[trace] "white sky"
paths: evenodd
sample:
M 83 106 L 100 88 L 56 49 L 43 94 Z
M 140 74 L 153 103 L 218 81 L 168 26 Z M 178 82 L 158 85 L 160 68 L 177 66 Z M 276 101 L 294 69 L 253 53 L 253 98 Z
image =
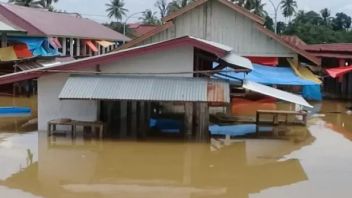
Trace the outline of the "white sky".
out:
M 105 8 L 106 9 L 105 3 L 107 3 L 111 0 L 59 0 L 59 3 L 55 4 L 55 8 L 71 12 L 76 12 L 81 13 L 84 17 L 93 19 L 99 22 L 105 22 L 110 20 L 106 16 Z M 297 0 L 298 5 L 299 9 L 320 11 L 319 10 L 327 7 L 331 10 L 333 14 L 343 11 L 352 16 L 352 0 Z M 155 11 L 154 2 L 157 0 L 125 0 L 126 7 L 129 11 L 129 15 L 130 14 L 143 11 L 146 9 L 154 9 Z M 268 3 L 268 0 L 264 0 L 267 4 L 266 8 L 271 16 L 273 16 L 273 10 L 271 4 Z M 131 21 L 135 21 L 139 19 L 137 15 L 136 17 L 132 18 Z M 273 2 L 277 3 L 281 0 L 273 0 Z M 0 2 L 6 2 L 9 0 L 0 0 Z M 280 18 L 282 18 L 280 13 Z

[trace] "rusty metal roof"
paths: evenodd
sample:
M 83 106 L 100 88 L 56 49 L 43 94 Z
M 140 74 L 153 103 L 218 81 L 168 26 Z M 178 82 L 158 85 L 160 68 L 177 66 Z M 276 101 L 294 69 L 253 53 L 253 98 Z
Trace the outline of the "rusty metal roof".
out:
M 106 75 L 102 76 L 92 75 L 72 75 L 67 81 L 59 96 L 60 99 L 73 100 L 125 100 L 148 101 L 179 102 L 205 102 L 228 103 L 230 102 L 230 92 L 229 83 L 226 81 L 198 78 L 177 77 L 135 76 L 118 76 Z

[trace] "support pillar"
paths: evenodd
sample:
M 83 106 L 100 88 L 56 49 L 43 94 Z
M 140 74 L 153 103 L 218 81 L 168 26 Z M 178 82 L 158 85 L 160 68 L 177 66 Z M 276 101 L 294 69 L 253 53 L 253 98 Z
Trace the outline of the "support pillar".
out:
M 2 33 L 1 36 L 1 48 L 7 47 L 7 34 L 6 33 Z
M 184 122 L 185 132 L 185 136 L 188 137 L 192 137 L 193 131 L 193 103 L 191 102 L 185 102 L 184 106 L 185 116 Z
M 70 46 L 69 50 L 70 48 L 70 56 L 73 57 L 74 55 L 74 39 L 72 38 L 70 38 L 69 46 L 70 44 L 69 48 Z
M 81 42 L 79 38 L 77 38 L 76 41 L 76 56 L 80 56 L 81 54 Z
M 197 109 L 197 114 L 198 124 L 196 132 L 197 133 L 196 136 L 197 141 L 209 141 L 209 108 L 208 103 L 197 103 L 196 107 Z
M 82 41 L 81 46 L 83 45 L 82 54 L 82 56 L 87 56 L 87 45 L 83 42 Z
M 133 101 L 132 103 L 131 101 L 131 124 L 130 122 L 131 126 L 131 137 L 136 138 L 137 138 L 137 131 L 138 129 L 137 124 L 138 126 L 137 117 L 137 102 Z
M 127 120 L 128 122 L 127 115 L 128 112 L 127 107 L 127 103 L 128 105 L 127 101 L 121 101 L 120 104 L 120 137 L 122 138 L 126 138 L 127 136 Z
M 62 39 L 62 52 L 63 56 L 66 56 L 67 54 L 67 40 L 64 36 Z

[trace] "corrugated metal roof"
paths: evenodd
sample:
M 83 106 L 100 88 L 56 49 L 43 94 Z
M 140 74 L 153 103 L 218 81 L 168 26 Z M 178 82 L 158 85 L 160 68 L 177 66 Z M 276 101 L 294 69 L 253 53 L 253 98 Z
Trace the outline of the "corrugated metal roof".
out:
M 243 86 L 244 88 L 249 90 L 255 92 L 272 97 L 288 102 L 304 106 L 309 108 L 313 108 L 303 97 L 292 93 L 287 92 L 277 89 L 264 85 L 250 81 L 244 81 Z
M 168 77 L 155 77 L 117 76 L 94 76 L 72 75 L 67 81 L 59 96 L 60 99 L 100 100 L 127 100 L 150 101 L 162 101 L 191 102 L 207 102 L 230 103 L 230 93 L 229 82 L 224 81 L 196 78 Z
M 75 37 L 87 39 L 109 40 L 114 41 L 129 41 L 129 38 L 103 25 L 89 19 L 83 18 L 77 15 L 75 16 L 72 14 L 64 13 L 50 12 L 44 9 L 32 8 L 25 7 L 11 4 L 4 3 L 0 3 L 0 9 L 1 15 L 15 25 L 26 30 L 29 35 L 33 35 L 37 36 L 43 34 L 47 36 L 52 36 Z

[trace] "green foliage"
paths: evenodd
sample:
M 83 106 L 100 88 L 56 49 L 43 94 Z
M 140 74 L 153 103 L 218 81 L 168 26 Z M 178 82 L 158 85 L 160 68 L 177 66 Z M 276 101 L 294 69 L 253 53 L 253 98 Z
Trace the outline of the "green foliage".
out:
M 50 11 L 54 10 L 53 4 L 58 2 L 58 0 L 10 0 L 7 2 L 12 3 L 18 5 L 27 7 L 40 8 L 45 8 L 50 10 Z
M 143 16 L 138 19 L 142 20 L 143 25 L 144 24 L 151 25 L 157 25 L 161 23 L 157 16 L 156 17 L 156 12 L 153 12 L 149 9 L 147 9 L 147 10 L 143 12 Z
M 123 16 L 125 16 L 128 11 L 128 10 L 124 8 L 125 4 L 123 0 L 111 0 L 109 4 L 108 2 L 106 5 L 107 7 L 106 11 L 109 18 L 114 18 L 118 21 L 120 21 L 121 20 Z
M 302 11 L 298 11 L 294 20 L 285 27 L 283 31 L 278 32 L 282 34 L 292 35 L 296 35 L 304 41 L 309 44 L 327 43 L 331 43 L 352 42 L 352 33 L 350 29 L 351 25 L 351 17 L 350 17 L 343 13 L 337 13 L 335 17 L 330 17 L 330 11 L 327 9 L 323 9 L 320 14 L 313 11 L 306 12 Z

